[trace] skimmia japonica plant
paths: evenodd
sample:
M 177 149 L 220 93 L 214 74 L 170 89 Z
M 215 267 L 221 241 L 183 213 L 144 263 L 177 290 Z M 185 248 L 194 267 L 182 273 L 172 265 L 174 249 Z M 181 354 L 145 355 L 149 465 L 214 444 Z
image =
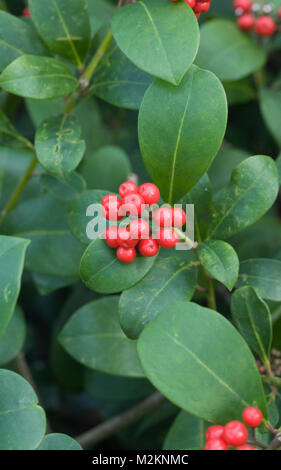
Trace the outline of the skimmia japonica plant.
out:
M 281 446 L 281 209 L 279 193 L 281 173 L 281 44 L 281 0 L 27 0 L 0 0 L 0 402 L 0 449 L 124 449 L 275 450 Z

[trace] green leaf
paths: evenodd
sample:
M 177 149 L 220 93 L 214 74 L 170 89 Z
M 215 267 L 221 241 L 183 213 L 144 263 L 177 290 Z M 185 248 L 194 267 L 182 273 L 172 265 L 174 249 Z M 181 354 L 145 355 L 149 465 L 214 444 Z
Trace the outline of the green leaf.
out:
M 8 370 L 0 369 L 0 450 L 33 450 L 39 445 L 45 433 L 46 421 L 45 414 L 42 408 L 38 404 L 38 398 L 30 385 L 27 381 L 17 374 Z
M 31 55 L 23 55 L 15 60 L 5 68 L 0 77 L 0 87 L 9 92 L 19 96 L 38 99 L 45 99 L 58 97 L 70 94 L 78 85 L 78 81 L 67 66 L 62 62 L 54 58 L 42 57 Z
M 57 433 L 53 433 L 45 436 L 39 446 L 36 450 L 72 450 L 82 450 L 82 448 L 78 442 L 69 436 L 65 434 Z
M 4 11 L 0 11 L 0 70 L 2 70 L 18 57 L 26 54 L 41 55 L 46 55 L 46 49 L 34 30 L 31 23 L 25 21 Z
M 279 183 L 281 186 L 281 153 L 280 153 L 276 161 L 276 163 L 279 175 Z
M 139 109 L 143 97 L 146 90 L 151 83 L 153 79 L 152 77 L 139 69 L 131 62 L 127 58 L 118 47 L 116 44 L 112 44 L 102 59 L 94 75 L 94 79 L 91 85 L 91 89 L 96 96 L 116 106 L 131 109 Z
M 120 292 L 133 286 L 146 275 L 153 265 L 157 257 L 146 258 L 141 256 L 137 256 L 134 262 L 129 264 L 121 263 L 116 256 L 116 250 L 109 248 L 104 239 L 96 238 L 88 247 L 84 253 L 81 260 L 80 271 L 81 278 L 88 288 L 94 291 L 107 294 Z
M 224 424 L 228 421 L 235 419 L 241 419 L 241 414 L 245 407 L 256 404 L 267 417 L 266 403 L 260 376 L 254 359 L 247 345 L 234 327 L 224 318 L 214 311 L 189 302 L 175 302 L 164 308 L 160 313 L 143 331 L 138 341 L 138 352 L 145 374 L 155 387 L 171 401 L 181 408 L 203 419 L 219 424 Z
M 263 88 L 259 91 L 260 105 L 261 111 L 266 124 L 268 129 L 279 146 L 281 148 L 281 135 L 280 131 L 281 113 L 281 91 L 272 90 Z
M 120 327 L 118 319 L 118 308 L 119 296 L 107 297 L 88 303 L 76 312 L 65 325 L 59 336 L 59 341 L 69 354 L 75 359 L 87 367 L 109 374 L 130 377 L 142 377 L 143 375 L 136 353 L 136 343 L 125 336 Z
M 101 189 L 116 192 L 118 192 L 119 185 L 128 179 L 128 175 L 132 172 L 130 161 L 126 153 L 120 147 L 107 145 L 101 148 L 92 154 L 87 158 L 84 159 L 79 169 L 87 184 L 87 189 Z
M 91 212 L 91 205 L 95 205 L 99 204 L 101 209 L 101 204 L 102 198 L 111 192 L 103 190 L 89 190 L 82 193 L 72 201 L 69 205 L 68 220 L 68 224 L 72 234 L 76 239 L 85 244 L 89 244 L 91 240 L 88 236 L 88 228 L 95 233 L 95 226 L 98 231 L 99 227 L 96 227 L 97 220 L 95 220 L 96 214 L 97 216 L 96 209 Z M 106 223 L 104 218 L 105 225 Z M 106 225 L 104 229 L 106 229 Z
M 205 432 L 207 427 L 207 423 L 200 419 L 188 413 L 181 411 L 177 416 L 169 430 L 164 442 L 164 450 L 203 450 L 206 441 L 205 438 Z
M 237 285 L 238 287 L 245 286 L 251 286 L 256 289 L 258 293 L 262 298 L 277 301 L 281 301 L 281 261 L 272 259 L 250 259 L 242 262 L 240 265 L 240 271 Z
M 90 18 L 91 29 L 92 31 L 92 35 L 94 35 L 98 32 L 101 27 L 110 22 L 112 16 L 115 10 L 113 5 L 106 0 L 95 0 L 94 2 L 91 0 L 85 0 L 87 1 Z
M 199 259 L 203 267 L 216 279 L 222 283 L 231 291 L 237 282 L 239 270 L 239 259 L 233 247 L 224 241 L 214 240 L 210 240 L 198 245 L 198 253 Z
M 15 140 L 17 140 L 23 144 L 24 144 L 24 146 L 32 149 L 33 147 L 31 143 L 18 132 L 4 113 L 0 110 L 0 140 L 1 144 L 9 146 L 13 146 L 14 139 Z
M 15 237 L 11 237 L 0 235 L 0 260 L 1 264 L 0 283 L 0 338 L 9 322 L 13 314 L 16 304 L 20 289 L 25 254 L 29 241 Z
M 246 103 L 255 100 L 256 94 L 251 82 L 250 78 L 246 78 L 239 81 L 224 82 L 223 84 L 226 93 L 227 99 L 229 106 L 239 104 Z
M 239 148 L 229 147 L 227 143 L 226 146 L 222 146 L 222 147 L 216 157 L 208 171 L 208 175 L 211 181 L 213 190 L 215 192 L 219 189 L 228 184 L 230 176 L 233 170 L 243 161 L 247 158 L 251 156 L 248 152 Z
M 64 179 L 58 178 L 48 174 L 44 174 L 40 177 L 40 181 L 45 189 L 49 192 L 57 199 L 61 201 L 71 201 L 81 193 L 85 191 L 86 187 L 86 183 L 80 174 L 76 173 L 72 173 L 68 178 Z
M 214 198 L 214 205 L 215 209 L 212 217 L 212 221 L 209 231 L 209 237 L 223 239 L 229 237 L 251 225 L 264 215 L 270 208 L 273 204 L 277 196 L 279 187 L 278 174 L 275 163 L 270 157 L 259 155 L 247 159 L 237 166 L 231 175 L 231 179 L 227 186 L 218 191 Z
M 225 131 L 227 115 L 227 107 L 225 94 L 222 86 L 218 79 L 211 73 L 192 66 L 186 74 L 179 86 L 175 87 L 160 80 L 155 80 L 146 92 L 140 109 L 139 120 L 139 138 L 141 150 L 147 170 L 155 183 L 160 187 L 162 197 L 167 203 L 176 202 L 190 190 L 200 179 L 208 169 L 220 147 Z
M 142 1 L 123 7 L 116 12 L 112 22 L 112 29 L 115 40 L 120 48 L 137 67 L 153 75 L 163 79 L 175 85 L 178 85 L 195 58 L 199 44 L 199 30 L 197 21 L 191 9 L 182 3 L 174 4 L 160 0 L 142 0 Z
M 0 365 L 6 364 L 13 360 L 21 350 L 23 346 L 25 340 L 26 334 L 26 325 L 25 318 L 23 312 L 19 306 L 16 306 L 15 311 L 3 334 L 0 339 Z
M 67 178 L 76 168 L 82 159 L 85 152 L 86 146 L 85 141 L 80 139 L 81 133 L 81 127 L 75 117 L 64 114 L 44 121 L 37 130 L 35 137 L 35 148 L 38 159 L 42 166 L 50 173 L 62 178 Z
M 67 59 L 79 67 L 82 67 L 90 46 L 91 36 L 90 20 L 89 19 L 88 6 L 85 0 L 29 0 L 28 3 L 32 19 L 37 29 L 38 33 L 51 50 L 56 53 Z
M 85 391 L 96 399 L 101 402 L 127 402 L 129 401 L 134 402 L 145 398 L 156 390 L 154 388 L 147 379 L 141 378 L 123 377 L 110 375 L 87 369 L 85 369 Z
M 233 318 L 237 326 L 245 340 L 254 351 L 261 358 L 264 363 L 268 363 L 269 361 L 272 338 L 272 328 L 270 311 L 267 305 L 252 287 L 242 287 L 234 292 L 231 299 L 231 310 Z
M 238 80 L 251 74 L 263 66 L 266 60 L 266 55 L 262 48 L 257 45 L 248 35 L 242 32 L 237 28 L 236 24 L 231 21 L 218 19 L 205 23 L 200 29 L 201 36 L 199 51 L 195 61 L 198 66 L 211 71 L 217 75 L 222 80 L 229 81 Z
M 158 258 L 149 272 L 140 282 L 130 289 L 124 291 L 120 297 L 119 310 L 119 315 L 121 327 L 127 336 L 134 339 L 138 337 L 145 326 L 167 305 L 173 301 L 182 300 L 188 301 L 192 298 L 197 282 L 198 268 L 195 263 L 196 257 L 191 253 L 186 261 L 175 256 L 167 258 Z

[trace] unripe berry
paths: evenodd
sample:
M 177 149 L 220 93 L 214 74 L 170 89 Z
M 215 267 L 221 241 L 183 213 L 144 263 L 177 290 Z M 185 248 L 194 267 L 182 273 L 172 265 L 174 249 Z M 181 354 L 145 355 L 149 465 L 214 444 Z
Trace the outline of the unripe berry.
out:
M 164 227 L 166 228 L 161 228 L 157 233 L 155 238 L 156 238 L 158 245 L 164 248 L 174 248 L 176 245 L 178 241 L 178 237 L 176 233 L 173 229 L 169 227 Z
M 142 239 L 146 239 L 149 237 L 150 227 L 148 223 L 148 222 L 143 219 L 139 218 L 141 219 L 135 219 L 129 224 L 128 229 L 129 232 L 131 236 L 131 238 L 139 240 Z
M 118 239 L 118 227 L 116 226 L 109 226 L 104 233 L 106 242 L 108 246 L 112 248 L 116 248 L 119 246 Z
M 207 441 L 205 446 L 204 449 L 205 450 L 229 450 L 228 447 L 222 439 L 212 439 L 208 441 Z
M 141 240 L 138 246 L 138 250 L 141 255 L 145 257 L 152 257 L 156 255 L 158 253 L 159 249 L 157 242 L 151 237 L 149 237 L 149 238 L 145 240 Z
M 173 208 L 172 211 L 172 225 L 175 227 L 182 227 L 186 222 L 186 213 L 180 208 Z
M 255 448 L 250 445 L 246 444 L 236 447 L 236 450 L 256 450 Z
M 244 12 L 247 12 L 251 10 L 252 6 L 252 1 L 250 0 L 234 0 L 233 3 L 233 10 L 240 9 Z
M 225 425 L 224 430 L 223 439 L 228 445 L 236 447 L 237 446 L 245 444 L 248 438 L 248 433 L 247 429 L 243 423 L 239 421 L 231 421 Z
M 132 238 L 130 232 L 124 227 L 119 227 L 118 230 L 118 245 L 123 247 L 126 248 L 134 247 L 137 245 L 138 241 L 138 240 Z
M 238 27 L 242 30 L 244 31 L 248 31 L 253 28 L 253 27 L 255 23 L 255 18 L 250 14 L 243 14 L 242 16 L 238 18 L 237 23 Z
M 145 183 L 140 186 L 138 191 L 139 193 L 143 198 L 146 204 L 150 205 L 155 204 L 157 203 L 160 197 L 160 192 L 157 186 L 152 183 Z
M 139 215 L 142 213 L 145 208 L 145 203 L 144 199 L 140 194 L 136 193 L 137 194 L 129 194 L 125 195 L 122 202 L 122 206 L 120 212 L 123 216 L 127 213 L 131 214 L 132 215 Z
M 173 219 L 173 213 L 171 208 L 166 207 L 156 210 L 155 212 L 153 216 L 154 216 L 154 220 L 157 225 L 161 227 L 169 227 L 172 225 Z
M 129 248 L 119 247 L 118 246 L 116 253 L 119 260 L 124 263 L 130 263 L 134 261 L 136 257 L 136 251 L 134 247 Z
M 262 413 L 258 408 L 254 407 L 247 407 L 243 412 L 243 416 L 242 414 L 243 420 L 247 426 L 252 427 L 256 427 L 260 425 L 262 421 L 263 417 L 263 415 Z
M 126 181 L 119 186 L 119 193 L 122 199 L 125 195 L 130 194 L 136 194 L 138 191 L 138 187 L 135 182 L 130 181 Z
M 258 35 L 264 37 L 273 35 L 276 29 L 276 25 L 274 21 L 271 17 L 267 16 L 261 16 L 256 20 L 255 25 L 255 30 Z
M 206 441 L 208 441 L 212 439 L 218 439 L 222 438 L 224 431 L 224 427 L 219 425 L 212 425 L 214 426 L 210 426 L 206 432 Z
M 122 214 L 120 214 L 120 209 L 122 202 L 117 196 L 113 194 L 110 194 L 105 196 L 102 200 L 102 212 L 104 217 L 108 220 L 113 221 L 117 221 L 123 218 Z

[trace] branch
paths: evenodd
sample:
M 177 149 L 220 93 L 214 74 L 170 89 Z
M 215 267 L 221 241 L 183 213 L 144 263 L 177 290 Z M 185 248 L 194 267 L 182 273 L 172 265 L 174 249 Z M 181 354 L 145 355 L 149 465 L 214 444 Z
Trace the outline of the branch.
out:
M 262 380 L 264 384 L 271 386 L 276 387 L 281 389 L 281 379 L 280 377 L 268 376 L 262 376 Z
M 281 432 L 279 432 L 273 440 L 267 447 L 266 450 L 277 450 L 281 445 Z
M 122 413 L 100 424 L 77 437 L 76 440 L 85 448 L 91 447 L 107 439 L 118 432 L 156 409 L 166 400 L 158 391 L 150 396 L 144 401 Z

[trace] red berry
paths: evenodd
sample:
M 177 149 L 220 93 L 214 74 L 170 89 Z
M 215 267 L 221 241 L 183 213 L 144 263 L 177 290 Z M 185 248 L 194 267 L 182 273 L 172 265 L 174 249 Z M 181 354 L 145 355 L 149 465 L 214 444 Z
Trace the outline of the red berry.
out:
M 104 234 L 107 245 L 112 248 L 116 248 L 119 246 L 118 239 L 118 227 L 116 226 L 111 226 L 107 228 Z
M 256 427 L 260 425 L 262 421 L 263 417 L 263 415 L 261 411 L 258 408 L 254 407 L 247 407 L 243 412 L 243 419 L 246 425 L 250 427 Z
M 138 191 L 138 187 L 135 182 L 129 181 L 125 181 L 127 182 L 122 183 L 119 188 L 119 193 L 122 199 L 125 195 L 130 194 L 136 194 Z
M 219 425 L 214 425 L 210 427 L 209 427 L 207 431 L 206 432 L 206 441 L 208 441 L 212 439 L 221 439 L 223 435 L 224 431 L 224 427 Z
M 278 16 L 281 20 L 281 6 L 278 11 Z
M 156 255 L 158 253 L 159 249 L 157 242 L 151 237 L 149 237 L 149 238 L 145 240 L 141 240 L 138 246 L 138 250 L 141 255 L 145 257 L 152 257 Z
M 25 17 L 30 17 L 30 11 L 28 7 L 26 7 L 23 9 L 22 16 Z
M 134 219 L 129 225 L 128 230 L 131 236 L 131 238 L 140 240 L 141 239 L 146 239 L 149 237 L 150 227 L 148 223 L 148 222 L 143 219 L 139 218 L 141 219 Z
M 175 227 L 182 227 L 186 222 L 186 213 L 180 208 L 173 208 L 172 211 L 172 225 Z
M 149 205 L 156 204 L 158 201 L 160 197 L 160 192 L 157 186 L 151 183 L 145 183 L 140 186 L 138 191 L 140 195 L 144 198 L 145 203 Z
M 256 450 L 255 448 L 250 445 L 246 444 L 236 447 L 236 450 Z
M 136 193 L 137 194 L 128 194 L 124 196 L 122 203 L 121 214 L 126 215 L 124 214 L 128 213 L 132 215 L 140 215 L 143 211 L 145 208 L 145 203 L 144 199 L 140 194 Z
M 204 449 L 205 450 L 229 450 L 228 447 L 222 439 L 212 439 L 208 441 L 207 441 L 205 446 Z
M 228 423 L 225 425 L 224 430 L 223 438 L 226 443 L 231 446 L 237 446 L 245 444 L 248 438 L 248 433 L 247 429 L 243 423 L 239 421 L 232 421 Z
M 162 228 L 156 233 L 156 238 L 158 245 L 164 248 L 174 248 L 178 241 L 178 237 L 176 233 L 173 229 L 169 227 L 164 227 L 166 228 Z
M 206 1 L 202 1 L 204 2 L 197 2 L 194 8 L 195 13 L 200 13 L 198 14 L 208 11 L 210 7 L 210 3 Z
M 255 18 L 250 14 L 243 14 L 242 16 L 238 18 L 237 23 L 238 27 L 242 30 L 244 31 L 248 31 L 253 28 L 253 27 L 255 23 Z
M 252 6 L 252 1 L 250 0 L 234 0 L 233 3 L 233 10 L 240 9 L 244 12 L 247 12 L 251 10 Z
M 125 248 L 120 246 L 119 248 L 118 246 L 116 253 L 119 260 L 124 263 L 130 263 L 134 261 L 136 257 L 136 251 L 134 247 L 129 248 Z
M 113 194 L 110 194 L 105 196 L 102 200 L 102 212 L 104 217 L 108 220 L 112 221 L 116 221 L 122 219 L 122 214 L 120 213 L 120 209 L 122 202 L 117 196 Z
M 118 245 L 119 245 L 125 248 L 135 247 L 137 245 L 138 241 L 137 239 L 133 239 L 131 236 L 130 232 L 128 231 L 126 227 L 119 227 L 118 230 Z
M 255 29 L 256 33 L 260 36 L 272 36 L 274 33 L 276 29 L 276 25 L 274 21 L 271 17 L 267 16 L 261 16 L 256 20 L 255 25 Z
M 172 225 L 173 219 L 173 213 L 171 208 L 165 207 L 167 208 L 161 208 L 155 211 L 154 215 L 154 219 L 157 225 L 161 227 L 169 227 Z
M 196 0 L 183 0 L 193 9 L 196 4 Z

